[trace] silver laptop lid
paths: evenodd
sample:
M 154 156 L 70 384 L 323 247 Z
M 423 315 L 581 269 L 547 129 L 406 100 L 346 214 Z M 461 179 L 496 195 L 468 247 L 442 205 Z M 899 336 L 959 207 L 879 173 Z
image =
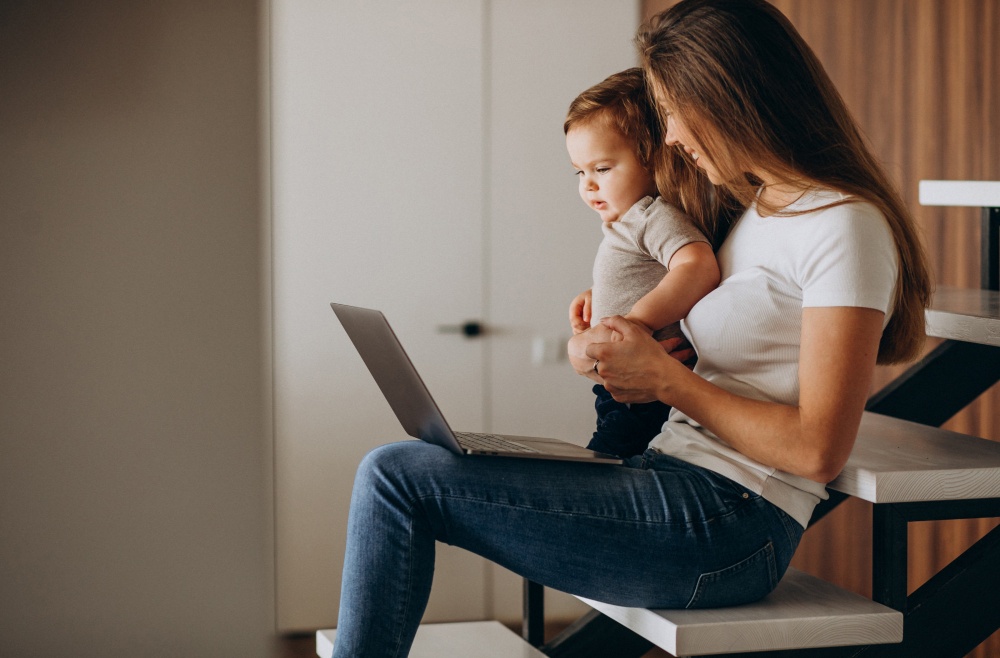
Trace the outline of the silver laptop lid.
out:
M 464 454 L 450 428 L 384 315 L 377 310 L 332 303 L 331 306 L 405 431 L 411 436 L 442 446 L 458 454 Z

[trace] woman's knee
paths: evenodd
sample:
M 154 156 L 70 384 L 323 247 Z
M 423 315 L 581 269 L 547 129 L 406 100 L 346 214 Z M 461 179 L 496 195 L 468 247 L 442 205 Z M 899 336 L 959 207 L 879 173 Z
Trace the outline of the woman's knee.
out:
M 409 452 L 414 443 L 409 441 L 385 444 L 372 449 L 364 456 L 359 466 L 359 472 L 371 470 L 379 471 L 391 468 L 393 464 L 403 460 L 403 455 Z
M 357 489 L 362 482 L 368 485 L 377 485 L 398 472 L 401 467 L 407 461 L 405 455 L 410 450 L 411 442 L 401 442 L 382 445 L 368 452 L 363 458 L 358 467 L 355 480 Z
M 363 458 L 359 469 L 373 469 L 379 471 L 399 472 L 406 469 L 409 465 L 420 464 L 437 459 L 443 454 L 450 454 L 444 449 L 425 442 L 408 440 L 381 445 L 372 450 Z
M 385 491 L 400 491 L 409 489 L 414 482 L 420 479 L 420 474 L 434 471 L 433 462 L 451 454 L 439 447 L 419 441 L 404 441 L 380 446 L 367 453 L 359 465 L 355 480 L 355 495 L 362 492 Z

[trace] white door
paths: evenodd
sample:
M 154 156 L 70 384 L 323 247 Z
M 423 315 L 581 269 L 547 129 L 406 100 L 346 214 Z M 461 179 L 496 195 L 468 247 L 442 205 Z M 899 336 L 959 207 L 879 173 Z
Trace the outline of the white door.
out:
M 325 0 L 271 0 L 271 155 L 273 194 L 273 277 L 277 603 L 279 631 L 307 630 L 335 625 L 350 490 L 357 463 L 372 447 L 406 437 L 327 305 L 332 301 L 380 308 L 388 316 L 450 421 L 459 428 L 550 434 L 585 443 L 593 418 L 589 388 L 552 355 L 567 335 L 565 309 L 571 296 L 586 286 L 600 228 L 580 201 L 565 153 L 561 127 L 567 105 L 581 89 L 635 62 L 630 40 L 638 20 L 636 2 L 503 0 L 422 0 L 418 2 L 348 2 Z M 520 581 L 475 556 L 442 545 L 427 620 L 517 617 Z M 472 341 L 438 328 L 483 318 L 492 332 Z
M 601 236 L 599 217 L 579 199 L 575 175 L 566 152 L 562 127 L 568 107 L 577 94 L 613 73 L 637 64 L 633 40 L 639 21 L 639 3 L 598 0 L 504 0 L 491 3 L 490 166 L 486 186 L 490 202 L 486 229 L 489 259 L 486 264 L 489 287 L 489 322 L 498 329 L 490 341 L 489 371 L 491 430 L 507 433 L 552 436 L 585 445 L 593 431 L 595 419 L 590 381 L 575 375 L 562 355 L 569 337 L 568 308 L 571 298 L 591 285 L 593 259 Z M 515 578 L 493 565 L 493 610 L 498 618 L 517 617 L 521 605 L 520 579 Z M 572 618 L 585 610 L 576 599 L 546 589 L 546 614 L 551 618 Z

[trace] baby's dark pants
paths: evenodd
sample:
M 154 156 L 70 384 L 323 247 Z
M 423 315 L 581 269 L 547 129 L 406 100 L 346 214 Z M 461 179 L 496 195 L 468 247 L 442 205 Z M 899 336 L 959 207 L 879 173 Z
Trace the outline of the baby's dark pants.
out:
M 592 388 L 596 396 L 595 407 L 597 414 L 597 427 L 588 446 L 589 449 L 626 458 L 643 453 L 653 437 L 660 433 L 670 411 L 671 407 L 658 401 L 638 404 L 627 404 L 615 401 L 602 385 L 597 384 Z

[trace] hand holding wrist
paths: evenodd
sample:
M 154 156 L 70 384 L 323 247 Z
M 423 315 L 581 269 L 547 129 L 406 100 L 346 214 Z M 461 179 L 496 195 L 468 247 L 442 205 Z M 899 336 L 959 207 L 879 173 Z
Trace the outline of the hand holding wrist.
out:
M 624 402 L 649 402 L 655 400 L 666 401 L 670 397 L 669 390 L 674 378 L 672 368 L 683 366 L 668 355 L 658 342 L 654 340 L 645 328 L 634 324 L 621 316 L 603 319 L 601 325 L 622 339 L 618 341 L 602 342 L 591 342 L 585 349 L 586 356 L 590 357 L 589 366 L 596 360 L 600 362 L 599 371 L 605 387 L 617 400 Z

